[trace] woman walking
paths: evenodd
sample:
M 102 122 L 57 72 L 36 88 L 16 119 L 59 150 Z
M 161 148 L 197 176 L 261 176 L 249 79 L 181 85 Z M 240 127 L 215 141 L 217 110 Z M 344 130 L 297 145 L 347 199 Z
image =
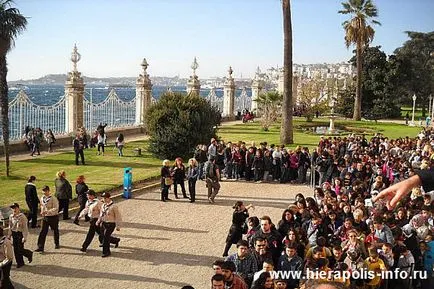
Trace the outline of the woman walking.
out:
M 123 156 L 123 150 L 125 143 L 124 137 L 122 133 L 119 133 L 119 134 L 116 140 L 116 146 L 118 150 L 118 154 L 119 156 Z
M 13 251 L 11 242 L 5 235 L 4 237 L 4 232 L 2 227 L 0 227 L 0 283 L 0 288 L 13 289 L 14 287 L 10 279 L 10 272 L 12 264 L 13 258 Z
M 74 219 L 74 224 L 79 225 L 79 217 L 81 212 L 82 212 L 86 205 L 87 200 L 87 196 L 86 194 L 88 190 L 88 186 L 85 182 L 85 178 L 82 174 L 77 178 L 76 182 L 76 186 L 75 189 L 76 189 L 77 199 L 80 206 L 79 210 L 76 215 Z
M 55 195 L 58 200 L 59 204 L 58 208 L 59 212 L 63 210 L 63 220 L 67 220 L 70 219 L 69 214 L 69 201 L 72 200 L 72 188 L 69 182 L 66 178 L 66 174 L 65 171 L 61 170 L 56 174 L 57 178 L 55 180 L 55 187 L 56 191 Z
M 37 215 L 39 203 L 39 199 L 37 193 L 36 187 L 34 183 L 32 183 L 36 180 L 36 176 L 30 176 L 28 180 L 28 182 L 25 187 L 25 196 L 27 205 L 29 209 L 29 213 L 28 218 L 31 222 L 31 227 L 36 229 L 37 225 Z
M 53 145 L 56 141 L 56 139 L 51 129 L 48 129 L 45 135 L 45 138 L 48 145 L 48 152 L 52 152 L 53 151 L 52 147 Z
M 104 151 L 106 140 L 106 136 L 104 132 L 99 132 L 97 138 L 97 148 L 98 152 L 97 155 L 100 155 L 100 150 L 102 150 L 102 155 L 104 155 Z
M 185 182 L 186 171 L 182 158 L 179 157 L 175 159 L 175 163 L 172 169 L 173 173 L 173 180 L 174 194 L 176 199 L 178 199 L 177 188 L 179 183 L 184 198 L 187 198 L 184 181 Z
M 237 244 L 242 238 L 243 234 L 247 233 L 247 225 L 246 221 L 249 216 L 248 210 L 254 206 L 252 205 L 244 206 L 243 201 L 237 201 L 232 208 L 236 210 L 234 210 L 232 220 L 232 224 L 229 230 L 226 240 L 226 245 L 224 250 L 223 257 L 226 257 L 232 244 Z
M 43 218 L 42 223 L 42 228 L 38 238 L 38 247 L 34 252 L 44 252 L 45 242 L 49 227 L 53 230 L 55 246 L 55 250 L 60 248 L 59 237 L 59 231 L 58 227 L 59 219 L 58 220 L 59 204 L 57 198 L 52 197 L 50 190 L 48 186 L 44 186 L 42 190 L 44 194 L 41 198 L 41 214 Z
M 114 204 L 109 193 L 106 192 L 102 194 L 103 200 L 103 204 L 101 209 L 100 217 L 96 223 L 97 226 L 101 226 L 101 232 L 103 244 L 103 248 L 102 257 L 107 257 L 111 255 L 110 248 L 110 242 L 113 237 L 111 236 L 114 230 L 120 231 L 120 224 L 122 220 L 118 207 Z M 120 239 L 115 243 L 119 244 Z
M 19 204 L 13 203 L 10 207 L 13 211 L 9 218 L 9 228 L 8 237 L 13 239 L 13 244 L 15 257 L 17 265 L 17 268 L 24 266 L 24 261 L 23 256 L 27 258 L 30 264 L 33 259 L 33 252 L 24 248 L 24 243 L 26 242 L 28 234 L 28 226 L 27 217 L 20 211 Z
M 190 196 L 190 201 L 191 203 L 195 202 L 196 188 L 196 183 L 198 176 L 198 165 L 196 159 L 192 158 L 190 159 L 189 160 L 189 166 L 187 175 L 189 192 Z
M 165 202 L 168 200 L 172 200 L 168 198 L 168 197 L 170 186 L 172 185 L 173 181 L 171 174 L 170 167 L 170 161 L 166 159 L 166 160 L 163 161 L 161 171 L 161 201 Z

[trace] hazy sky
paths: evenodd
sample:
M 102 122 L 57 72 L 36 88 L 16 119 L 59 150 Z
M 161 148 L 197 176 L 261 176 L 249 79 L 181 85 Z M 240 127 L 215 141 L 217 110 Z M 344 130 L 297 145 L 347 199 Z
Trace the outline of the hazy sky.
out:
M 150 64 L 148 71 L 151 76 L 176 76 L 187 77 L 191 72 L 190 66 L 195 55 L 200 65 L 197 74 L 201 77 L 226 76 L 229 65 L 233 67 L 235 77 L 251 77 L 258 65 L 264 69 L 275 65 L 283 66 L 283 52 L 282 9 L 280 0 L 14 0 L 23 15 L 29 17 L 27 30 L 16 40 L 16 46 L 8 56 L 8 80 L 36 78 L 48 74 L 66 73 L 72 66 L 69 58 L 75 42 L 83 58 L 77 66 L 84 75 L 98 77 L 121 76 L 137 76 L 140 72 L 140 63 L 144 56 Z M 340 62 L 349 60 L 353 48 L 347 49 L 344 44 L 344 34 L 341 24 L 348 17 L 337 13 L 341 8 L 341 0 L 292 0 L 294 63 Z M 404 31 L 408 30 L 426 32 L 434 30 L 434 0 L 375 0 L 382 26 L 376 27 L 376 35 L 373 45 L 381 45 L 387 54 L 391 53 L 407 39 Z

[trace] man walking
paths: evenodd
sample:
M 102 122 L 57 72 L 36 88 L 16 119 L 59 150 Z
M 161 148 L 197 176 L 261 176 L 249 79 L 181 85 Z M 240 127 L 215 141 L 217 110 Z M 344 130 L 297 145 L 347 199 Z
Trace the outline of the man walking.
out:
M 41 214 L 43 218 L 42 224 L 42 228 L 38 238 L 38 247 L 34 252 L 44 252 L 45 242 L 49 227 L 53 230 L 54 235 L 55 249 L 60 249 L 59 238 L 59 232 L 58 225 L 59 221 L 58 217 L 59 205 L 57 198 L 53 197 L 48 186 L 44 186 L 42 190 L 44 194 L 41 198 Z
M 29 209 L 29 216 L 28 218 L 31 222 L 31 227 L 36 229 L 37 225 L 37 217 L 38 207 L 40 202 L 37 193 L 36 187 L 34 183 L 32 183 L 36 180 L 36 176 L 30 176 L 28 180 L 28 182 L 25 187 L 25 196 L 27 205 Z
M 21 212 L 18 203 L 13 203 L 10 207 L 13 211 L 9 218 L 9 230 L 8 235 L 9 239 L 12 235 L 13 242 L 14 252 L 17 265 L 17 268 L 24 266 L 24 261 L 23 256 L 28 259 L 29 263 L 31 263 L 33 259 L 33 252 L 24 248 L 24 243 L 26 242 L 28 234 L 28 221 L 26 216 Z
M 215 158 L 211 156 L 205 165 L 205 170 L 206 186 L 208 189 L 208 199 L 210 203 L 214 203 L 215 201 L 214 200 L 219 191 L 220 187 L 219 181 L 220 177 L 220 172 L 216 164 L 215 163 Z

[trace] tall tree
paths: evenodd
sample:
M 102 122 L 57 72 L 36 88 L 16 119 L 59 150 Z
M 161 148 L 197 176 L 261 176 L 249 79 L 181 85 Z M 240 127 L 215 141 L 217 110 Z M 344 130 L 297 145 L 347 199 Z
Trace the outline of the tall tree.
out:
M 3 140 L 6 170 L 6 176 L 9 176 L 9 127 L 8 110 L 9 106 L 8 99 L 7 72 L 7 64 L 6 55 L 14 46 L 16 37 L 23 31 L 25 30 L 27 23 L 27 19 L 22 15 L 20 13 L 18 9 L 12 7 L 13 2 L 10 0 L 0 0 L 0 107 L 1 105 L 0 112 L 2 126 Z
M 380 23 L 372 18 L 378 17 L 378 12 L 376 7 L 371 0 L 348 0 L 348 2 L 342 2 L 343 10 L 338 11 L 338 13 L 345 14 L 351 14 L 351 18 L 342 24 L 345 31 L 345 41 L 347 48 L 354 44 L 356 48 L 357 78 L 356 87 L 356 96 L 355 98 L 353 120 L 361 120 L 362 84 L 362 55 L 365 49 L 374 38 L 375 32 L 370 23 L 380 25 Z
M 409 38 L 402 46 L 395 50 L 396 60 L 399 65 L 399 76 L 400 74 L 399 87 L 402 92 L 402 99 L 403 103 L 411 104 L 412 102 L 411 98 L 414 93 L 417 97 L 417 103 L 422 104 L 423 112 L 425 112 L 426 105 L 429 103 L 429 95 L 434 93 L 434 31 L 426 33 L 408 31 L 407 34 Z
M 292 57 L 292 30 L 291 9 L 291 5 L 290 0 L 282 0 L 283 20 L 284 46 L 284 63 L 283 67 L 284 71 L 283 94 L 282 113 L 282 120 L 280 134 L 280 142 L 283 144 L 293 144 L 293 110 L 292 87 L 292 83 L 293 73 L 292 66 L 293 62 Z

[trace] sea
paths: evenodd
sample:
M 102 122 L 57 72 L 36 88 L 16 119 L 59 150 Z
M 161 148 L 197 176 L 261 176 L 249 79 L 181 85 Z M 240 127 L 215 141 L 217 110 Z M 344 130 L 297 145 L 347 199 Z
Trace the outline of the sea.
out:
M 18 87 L 10 86 L 8 95 L 9 101 L 12 101 L 16 96 L 20 90 L 23 90 L 34 103 L 38 105 L 50 106 L 59 101 L 59 99 L 63 97 L 64 93 L 64 85 L 21 85 Z M 108 96 L 111 89 L 114 89 L 119 98 L 125 101 L 131 101 L 135 96 L 135 87 L 111 87 L 103 85 L 85 85 L 85 98 L 92 101 L 92 103 L 98 103 L 103 101 Z M 153 86 L 152 93 L 153 97 L 158 100 L 161 95 L 168 91 L 168 86 Z M 173 86 L 169 88 L 174 92 L 186 92 L 186 86 Z M 210 89 L 201 89 L 200 96 L 207 97 L 210 92 Z M 216 88 L 215 92 L 217 97 L 223 97 L 223 89 Z M 236 89 L 235 96 L 238 97 L 241 93 L 242 89 Z M 249 97 L 251 96 L 251 88 L 245 88 Z

